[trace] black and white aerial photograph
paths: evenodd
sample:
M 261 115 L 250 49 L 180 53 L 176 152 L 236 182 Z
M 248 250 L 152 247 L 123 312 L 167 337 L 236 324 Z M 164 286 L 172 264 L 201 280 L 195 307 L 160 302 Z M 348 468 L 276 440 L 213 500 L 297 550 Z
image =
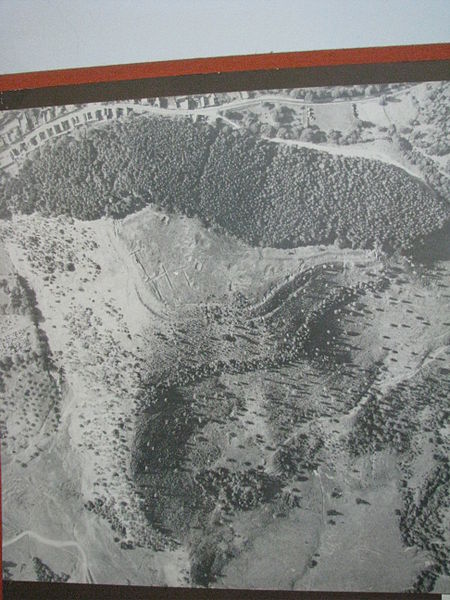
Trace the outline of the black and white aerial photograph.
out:
M 435 81 L 211 93 L 8 110 L 0 113 L 0 407 L 3 571 L 4 580 L 160 586 L 297 590 L 450 593 L 449 405 L 450 369 L 450 82 Z

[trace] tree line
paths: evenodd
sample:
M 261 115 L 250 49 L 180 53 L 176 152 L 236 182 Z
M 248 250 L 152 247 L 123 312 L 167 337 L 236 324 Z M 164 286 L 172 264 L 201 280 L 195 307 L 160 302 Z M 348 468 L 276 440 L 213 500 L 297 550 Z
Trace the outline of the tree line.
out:
M 287 248 L 310 244 L 335 243 L 344 246 L 393 249 L 404 248 L 442 226 L 448 218 L 448 207 L 426 184 L 397 167 L 370 159 L 336 155 L 308 148 L 298 148 L 259 139 L 250 132 L 236 131 L 225 125 L 215 125 L 183 119 L 142 116 L 88 130 L 81 140 L 68 136 L 43 147 L 24 163 L 17 176 L 6 178 L 1 182 L 0 216 L 6 218 L 15 213 L 39 213 L 48 216 L 65 214 L 83 220 L 91 220 L 106 216 L 120 218 L 151 204 L 172 212 L 199 217 L 205 225 L 222 227 L 249 244 Z

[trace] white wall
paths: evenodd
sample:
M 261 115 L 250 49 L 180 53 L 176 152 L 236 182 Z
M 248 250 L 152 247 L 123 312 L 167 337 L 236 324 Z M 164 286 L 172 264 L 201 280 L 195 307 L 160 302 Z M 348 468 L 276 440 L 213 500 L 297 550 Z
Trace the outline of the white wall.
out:
M 332 48 L 447 42 L 450 37 L 450 0 L 0 0 L 0 73 L 8 73 L 61 68 L 195 57 Z

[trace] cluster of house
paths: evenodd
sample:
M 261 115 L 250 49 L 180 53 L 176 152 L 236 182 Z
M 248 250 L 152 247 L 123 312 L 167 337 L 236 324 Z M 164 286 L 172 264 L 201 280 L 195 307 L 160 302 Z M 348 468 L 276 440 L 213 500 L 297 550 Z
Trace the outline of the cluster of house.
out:
M 174 97 L 164 97 L 146 100 L 140 102 L 147 102 L 154 106 L 169 109 L 182 109 L 187 110 L 208 108 L 223 105 L 223 101 L 218 94 L 214 93 L 204 93 L 206 94 L 180 96 Z M 250 92 L 236 92 L 237 96 L 242 99 L 248 99 L 250 96 Z
M 127 116 L 131 113 L 135 112 L 139 113 L 147 107 L 152 107 L 166 109 L 179 109 L 186 110 L 211 108 L 222 104 L 220 97 L 214 93 L 208 93 L 191 96 L 148 98 L 110 104 L 106 106 L 94 105 L 79 105 L 43 108 L 37 108 L 24 111 L 15 111 L 11 113 L 5 113 L 0 116 L 0 168 L 6 169 L 13 168 L 25 158 L 28 153 L 50 139 L 64 134 L 82 125 Z M 244 99 L 249 97 L 249 92 L 240 92 L 239 95 Z M 199 114 L 195 118 L 202 118 Z
M 153 106 L 168 109 L 183 109 L 187 110 L 217 106 L 220 104 L 219 100 L 216 94 L 211 93 L 197 96 L 161 97 L 153 99 L 149 99 L 148 102 Z
M 31 151 L 48 140 L 66 133 L 82 125 L 86 125 L 91 122 L 98 122 L 125 116 L 133 112 L 133 106 L 124 105 L 117 105 L 101 107 L 90 105 L 83 107 L 53 107 L 49 109 L 38 109 L 21 113 L 6 114 L 0 122 L 0 167 L 6 169 L 13 166 L 19 162 Z

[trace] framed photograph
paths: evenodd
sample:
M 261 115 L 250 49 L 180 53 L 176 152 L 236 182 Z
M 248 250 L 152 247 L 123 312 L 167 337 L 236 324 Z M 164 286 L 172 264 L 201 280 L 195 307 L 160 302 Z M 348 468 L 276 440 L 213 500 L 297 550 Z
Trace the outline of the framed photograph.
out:
M 0 394 L 3 584 L 4 598 L 148 599 L 302 599 L 439 598 L 450 591 L 449 553 L 450 218 L 450 44 L 229 57 L 0 76 Z

